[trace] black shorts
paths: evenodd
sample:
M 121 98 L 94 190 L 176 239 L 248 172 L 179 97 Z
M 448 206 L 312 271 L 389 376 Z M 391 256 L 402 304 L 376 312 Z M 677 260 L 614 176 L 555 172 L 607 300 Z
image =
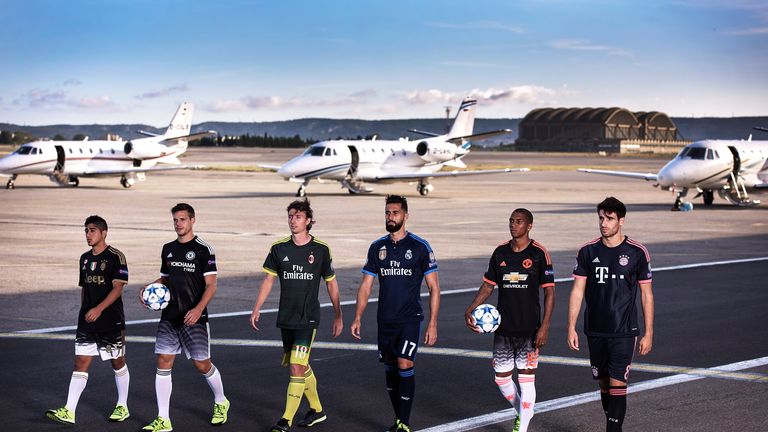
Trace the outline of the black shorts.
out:
M 283 352 L 282 365 L 287 366 L 290 364 L 296 364 L 304 366 L 308 365 L 313 341 L 316 334 L 316 329 L 311 328 L 309 329 L 281 329 L 281 333 L 283 346 Z
M 390 324 L 378 323 L 378 347 L 379 361 L 390 363 L 395 361 L 399 358 L 401 358 L 413 361 L 415 359 L 418 349 L 421 325 L 421 321 L 413 321 L 413 322 Z
M 125 331 L 120 329 L 106 332 L 91 332 L 78 329 L 76 333 L 75 346 L 75 355 L 84 356 L 94 356 L 98 355 L 104 360 L 121 358 L 125 355 Z
M 634 353 L 637 337 L 613 337 L 615 338 L 587 336 L 589 353 L 593 378 L 596 379 L 607 376 L 620 381 L 627 382 Z

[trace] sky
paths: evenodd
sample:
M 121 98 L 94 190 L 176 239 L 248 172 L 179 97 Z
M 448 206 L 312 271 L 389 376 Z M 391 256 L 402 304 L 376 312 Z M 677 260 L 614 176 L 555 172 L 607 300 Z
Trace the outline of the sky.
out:
M 0 121 L 26 125 L 113 123 L 167 124 L 180 101 L 196 103 L 195 121 L 273 121 L 312 117 L 376 119 L 437 118 L 468 96 L 478 98 L 477 118 L 518 118 L 538 107 L 622 107 L 635 111 L 661 111 L 676 117 L 768 116 L 768 2 L 764 0 L 679 0 L 675 1 L 569 0 L 476 0 L 404 1 L 316 0 L 312 1 L 204 0 L 0 0 Z

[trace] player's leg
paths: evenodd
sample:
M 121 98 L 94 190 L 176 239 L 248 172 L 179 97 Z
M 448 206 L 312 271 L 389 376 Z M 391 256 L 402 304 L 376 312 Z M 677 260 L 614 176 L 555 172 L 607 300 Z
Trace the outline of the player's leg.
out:
M 115 381 L 118 395 L 115 408 L 108 418 L 109 421 L 120 422 L 130 417 L 127 405 L 127 400 L 129 388 L 130 378 L 129 370 L 125 361 L 125 336 L 124 329 L 116 332 L 99 334 L 99 339 L 97 343 L 99 347 L 99 354 L 103 360 L 110 360 L 115 377 Z
M 606 430 L 609 432 L 621 432 L 626 413 L 627 405 L 627 383 L 637 339 L 634 337 L 626 338 L 611 338 L 609 341 L 608 372 L 609 380 Z
M 78 330 L 76 336 L 74 365 L 68 389 L 67 400 L 64 406 L 56 409 L 48 410 L 45 415 L 51 419 L 62 423 L 71 424 L 75 424 L 75 411 L 80 398 L 87 384 L 88 376 L 88 372 L 93 356 L 98 355 L 98 347 L 96 343 L 95 335 L 91 333 L 82 332 Z
M 181 344 L 188 358 L 191 359 L 195 367 L 205 378 L 212 392 L 214 399 L 213 415 L 210 424 L 219 425 L 226 423 L 230 404 L 224 393 L 222 378 L 219 369 L 211 362 L 210 347 L 210 329 L 208 323 L 201 324 L 197 323 L 189 326 L 182 327 L 181 332 Z
M 512 377 L 515 365 L 515 357 L 512 342 L 510 337 L 500 335 L 495 332 L 493 346 L 493 360 L 492 362 L 495 374 L 495 382 L 504 398 L 514 407 L 517 412 L 519 420 L 520 410 L 519 402 L 520 398 L 517 386 Z
M 158 411 L 158 415 L 149 425 L 145 426 L 142 430 L 157 432 L 163 432 L 172 430 L 172 426 L 169 413 L 170 405 L 170 399 L 172 391 L 172 376 L 171 374 L 176 355 L 181 353 L 181 348 L 180 329 L 175 326 L 169 321 L 161 320 L 158 326 L 156 338 L 155 353 L 157 356 L 157 365 L 155 381 L 156 396 Z
M 317 389 L 317 380 L 309 363 L 311 348 L 316 333 L 316 329 L 300 331 L 292 351 L 296 358 L 291 357 L 290 361 L 291 377 L 303 375 L 305 383 L 304 394 L 309 404 L 309 411 L 305 414 L 304 418 L 296 424 L 301 427 L 311 427 L 326 420 L 327 418 L 320 401 Z M 306 343 L 306 349 L 301 345 Z
M 385 364 L 385 379 L 386 387 L 395 417 L 395 422 L 386 430 L 392 432 L 396 431 L 400 423 L 400 390 L 399 385 L 400 381 L 397 357 L 395 349 L 398 335 L 397 326 L 378 323 L 377 337 L 379 361 Z
M 534 407 L 536 399 L 535 374 L 538 365 L 539 351 L 534 345 L 533 338 L 516 338 L 518 348 L 516 351 L 515 363 L 519 372 L 518 377 L 520 388 L 520 399 L 519 424 L 515 426 L 521 432 L 526 432 L 534 413 Z
M 398 349 L 397 353 L 397 357 L 399 381 L 399 393 L 400 397 L 399 406 L 399 412 L 400 424 L 397 431 L 405 431 L 410 432 L 410 416 L 414 398 L 415 390 L 415 373 L 414 364 L 418 349 L 421 323 L 419 322 L 400 324 L 401 329 L 397 344 Z
M 593 379 L 597 381 L 600 389 L 601 403 L 607 421 L 608 418 L 608 410 L 610 399 L 609 390 L 610 382 L 609 384 L 608 359 L 609 357 L 608 338 L 587 336 L 591 369 Z

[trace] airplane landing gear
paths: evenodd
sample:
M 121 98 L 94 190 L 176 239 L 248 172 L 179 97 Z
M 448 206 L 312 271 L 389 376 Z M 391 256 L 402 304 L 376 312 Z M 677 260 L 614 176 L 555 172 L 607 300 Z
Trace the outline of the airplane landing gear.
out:
M 133 182 L 129 181 L 129 179 L 124 176 L 122 176 L 120 181 L 121 185 L 125 188 L 130 188 L 133 184 Z
M 703 192 L 703 199 L 705 206 L 710 206 L 713 204 L 714 198 L 714 192 L 711 190 L 706 190 L 704 191 Z
M 17 178 L 17 174 L 13 174 L 8 181 L 6 185 L 6 189 L 14 189 L 15 187 L 15 179 Z
M 685 188 L 684 189 L 676 191 L 676 197 L 675 201 L 671 210 L 674 211 L 680 211 L 685 203 L 681 199 L 686 196 L 689 189 Z
M 424 183 L 420 182 L 417 186 L 417 190 L 421 196 L 427 196 L 433 189 L 434 191 L 434 186 L 428 183 Z
M 296 193 L 295 197 L 305 197 L 306 195 L 306 187 L 308 186 L 309 182 L 309 180 L 305 180 L 301 185 Z
M 68 184 L 73 187 L 78 187 L 79 185 L 79 178 L 75 176 L 70 176 L 68 180 Z

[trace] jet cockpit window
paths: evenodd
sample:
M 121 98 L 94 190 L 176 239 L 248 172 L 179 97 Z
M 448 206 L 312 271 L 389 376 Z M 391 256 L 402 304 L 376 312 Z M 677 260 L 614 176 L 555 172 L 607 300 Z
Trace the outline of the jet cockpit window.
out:
M 699 160 L 704 160 L 708 149 L 701 147 L 690 147 L 686 153 L 682 155 L 682 157 Z
M 337 156 L 338 155 L 335 149 L 332 149 L 332 154 L 333 156 Z
M 304 155 L 315 156 L 322 156 L 325 150 L 325 147 L 321 146 L 317 146 L 319 147 L 311 147 L 306 150 L 304 154 Z
M 30 154 L 32 150 L 32 147 L 26 146 L 22 146 L 17 149 L 15 153 L 23 155 Z
M 706 159 L 711 160 L 715 159 L 714 158 L 713 150 L 711 149 L 707 149 L 706 154 Z
M 326 148 L 324 154 L 324 156 L 331 156 L 332 154 L 331 148 Z
M 720 158 L 719 154 L 717 150 L 713 150 L 714 154 L 714 158 L 717 159 L 719 159 Z

